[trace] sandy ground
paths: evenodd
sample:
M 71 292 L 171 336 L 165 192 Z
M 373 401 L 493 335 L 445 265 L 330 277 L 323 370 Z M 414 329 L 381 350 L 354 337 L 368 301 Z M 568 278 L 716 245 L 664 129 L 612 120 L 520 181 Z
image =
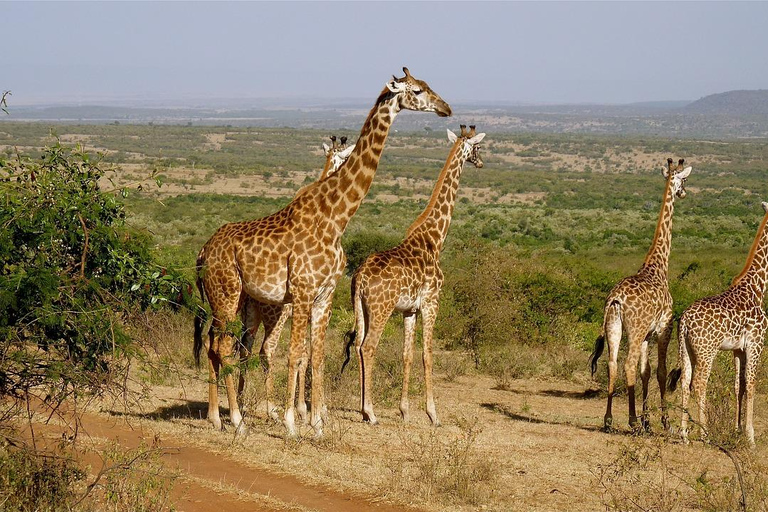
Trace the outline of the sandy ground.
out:
M 614 420 L 618 431 L 609 435 L 600 431 L 606 401 L 591 383 L 579 384 L 563 381 L 516 380 L 502 390 L 490 376 L 466 375 L 451 381 L 438 374 L 435 394 L 443 426 L 432 427 L 423 411 L 422 397 L 411 395 L 412 421 L 404 425 L 396 407 L 377 406 L 380 425 L 363 424 L 354 405 L 357 397 L 329 398 L 330 412 L 324 440 L 315 441 L 306 425 L 299 439 L 285 439 L 282 426 L 270 421 L 261 406 L 246 411 L 248 435 L 235 437 L 231 425 L 226 432 L 214 431 L 205 420 L 207 392 L 204 373 L 187 370 L 180 382 L 171 386 L 154 386 L 143 401 L 131 404 L 105 403 L 85 416 L 82 429 L 96 439 L 113 438 L 132 448 L 141 438 L 159 440 L 169 451 L 164 464 L 181 476 L 174 491 L 178 511 L 212 510 L 212 501 L 228 510 L 310 510 L 333 511 L 372 510 L 526 510 L 543 511 L 606 510 L 614 494 L 623 490 L 605 477 L 630 453 L 645 453 L 659 445 L 663 460 L 646 464 L 651 474 L 669 473 L 684 490 L 702 474 L 715 480 L 734 476 L 733 466 L 726 455 L 697 441 L 687 446 L 662 434 L 657 410 L 652 418 L 654 434 L 635 436 L 627 426 L 626 400 L 614 400 Z M 458 494 L 435 484 L 429 489 L 424 480 L 432 469 L 442 471 L 454 463 L 466 470 L 472 491 Z M 755 427 L 759 439 L 755 454 L 764 459 L 767 454 L 764 434 L 767 428 L 765 399 L 758 397 Z M 654 477 L 637 481 L 653 491 Z M 697 510 L 688 503 L 673 510 Z M 651 394 L 658 402 L 658 390 L 652 385 Z M 675 410 L 672 421 L 680 422 Z

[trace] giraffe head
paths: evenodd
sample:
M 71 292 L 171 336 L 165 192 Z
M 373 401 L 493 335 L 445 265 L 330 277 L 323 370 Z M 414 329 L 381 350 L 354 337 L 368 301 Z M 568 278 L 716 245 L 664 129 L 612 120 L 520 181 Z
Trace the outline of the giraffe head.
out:
M 390 92 L 397 97 L 397 104 L 400 109 L 404 109 L 427 112 L 434 112 L 441 117 L 447 117 L 453 115 L 450 106 L 436 93 L 432 90 L 426 82 L 414 78 L 410 73 L 408 68 L 404 67 L 403 70 L 406 75 L 402 78 L 393 77 L 386 85 Z
M 463 143 L 461 149 L 466 156 L 465 160 L 473 164 L 477 168 L 483 168 L 483 163 L 480 154 L 480 142 L 485 138 L 485 133 L 476 134 L 476 129 L 475 125 L 471 125 L 469 131 L 466 130 L 466 125 L 460 125 L 461 132 L 459 136 L 447 128 L 448 140 L 453 143 L 460 139 Z
M 672 184 L 673 194 L 683 199 L 686 196 L 685 185 L 686 180 L 692 170 L 691 166 L 683 168 L 684 159 L 680 158 L 675 166 L 672 158 L 667 158 L 667 167 L 662 168 L 662 173 L 666 180 L 672 179 Z
M 332 143 L 330 147 L 327 143 L 323 143 L 323 150 L 328 162 L 328 176 L 329 176 L 336 172 L 347 159 L 354 149 L 356 145 L 346 146 L 347 136 L 342 136 L 339 142 L 334 134 L 330 138 Z

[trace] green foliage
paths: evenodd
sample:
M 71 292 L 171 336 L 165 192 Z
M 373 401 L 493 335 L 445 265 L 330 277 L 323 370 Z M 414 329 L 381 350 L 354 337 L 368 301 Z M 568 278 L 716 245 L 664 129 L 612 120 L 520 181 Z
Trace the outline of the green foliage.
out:
M 371 254 L 392 248 L 399 244 L 403 236 L 398 237 L 389 235 L 385 235 L 378 232 L 360 232 L 344 238 L 342 241 L 343 248 L 347 257 L 347 272 L 351 275 L 365 260 Z
M 3 203 L 0 212 L 0 378 L 0 395 L 19 397 L 35 386 L 44 385 L 50 398 L 62 398 L 74 389 L 97 389 L 103 386 L 110 370 L 110 359 L 133 350 L 124 328 L 124 320 L 135 310 L 186 302 L 192 290 L 179 274 L 154 264 L 150 251 L 151 238 L 146 234 L 126 229 L 124 207 L 115 195 L 102 192 L 98 184 L 104 173 L 100 163 L 80 148 L 70 149 L 57 143 L 45 150 L 38 161 L 20 155 L 12 160 L 0 159 L 0 189 Z

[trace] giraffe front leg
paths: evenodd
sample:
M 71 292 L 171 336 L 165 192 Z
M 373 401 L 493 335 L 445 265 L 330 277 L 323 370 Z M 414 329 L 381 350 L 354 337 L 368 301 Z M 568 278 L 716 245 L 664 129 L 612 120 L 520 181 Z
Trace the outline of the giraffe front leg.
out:
M 404 328 L 403 366 L 403 385 L 401 393 L 400 410 L 403 421 L 409 422 L 409 392 L 410 372 L 413 360 L 413 347 L 416 324 L 416 313 L 410 312 L 403 312 Z
M 288 373 L 287 392 L 283 422 L 287 432 L 290 437 L 296 437 L 295 417 L 296 413 L 295 408 L 296 388 L 299 363 L 300 359 L 306 351 L 305 345 L 307 328 L 309 322 L 310 306 L 311 302 L 309 299 L 299 300 L 294 296 L 293 309 L 293 316 L 288 354 Z
M 433 388 L 433 331 L 438 309 L 438 304 L 437 300 L 432 300 L 422 305 L 421 313 L 422 315 L 423 339 L 423 359 L 426 397 L 426 412 L 434 426 L 440 426 L 440 422 L 437 415 L 434 399 Z
M 335 286 L 330 288 L 329 292 L 319 299 L 315 304 L 312 311 L 311 344 L 312 381 L 311 390 L 311 418 L 310 423 L 317 437 L 323 437 L 323 417 L 327 411 L 324 402 L 324 346 L 327 329 L 330 318 L 332 302 L 332 293 Z

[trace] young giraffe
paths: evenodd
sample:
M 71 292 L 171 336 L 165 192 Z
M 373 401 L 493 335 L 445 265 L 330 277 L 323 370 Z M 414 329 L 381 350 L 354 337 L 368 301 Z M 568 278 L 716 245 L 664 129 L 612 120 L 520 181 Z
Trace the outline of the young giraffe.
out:
M 291 304 L 279 305 L 260 303 L 250 298 L 246 297 L 242 312 L 242 320 L 244 327 L 243 341 L 240 345 L 240 357 L 242 362 L 246 361 L 251 354 L 256 333 L 263 322 L 264 328 L 264 337 L 259 355 L 265 374 L 265 387 L 268 416 L 278 421 L 277 408 L 272 401 L 273 389 L 272 356 L 280 339 L 283 327 L 292 313 Z M 327 159 L 318 181 L 322 180 L 336 172 L 347 159 L 356 145 L 347 146 L 347 136 L 342 136 L 338 142 L 337 138 L 334 134 L 331 138 L 331 145 L 323 143 L 322 148 Z M 297 411 L 301 419 L 305 421 L 307 409 L 305 399 L 305 391 L 306 359 L 302 357 L 298 374 L 298 386 Z M 240 374 L 238 389 L 238 399 L 240 399 L 245 386 L 245 369 Z M 309 184 L 300 189 L 297 194 L 302 192 Z
M 680 159 L 675 167 L 670 157 L 663 172 L 667 182 L 653 242 L 641 268 L 637 274 L 623 279 L 611 290 L 606 301 L 602 330 L 590 359 L 592 375 L 596 373 L 598 360 L 603 351 L 606 338 L 608 343 L 608 396 L 604 424 L 605 430 L 610 430 L 612 425 L 612 402 L 618 367 L 617 362 L 622 332 L 626 333 L 628 340 L 628 352 L 624 367 L 629 401 L 629 423 L 632 428 L 638 427 L 635 404 L 635 389 L 637 365 L 639 358 L 642 384 L 642 401 L 643 411 L 641 419 L 643 428 L 648 429 L 647 402 L 648 387 L 651 371 L 648 355 L 648 343 L 655 335 L 658 345 L 658 359 L 657 378 L 660 388 L 663 426 L 669 428 L 664 395 L 666 380 L 666 352 L 673 325 L 672 299 L 668 287 L 668 261 L 671 244 L 671 222 L 676 197 L 685 197 L 685 182 L 691 171 L 691 167 L 683 168 L 684 160 Z
M 341 371 L 350 359 L 350 349 L 353 342 L 358 355 L 361 392 L 361 411 L 364 420 L 376 425 L 377 420 L 373 410 L 371 395 L 371 383 L 374 354 L 385 325 L 393 310 L 401 311 L 404 319 L 403 382 L 400 409 L 403 420 L 409 420 L 408 390 L 417 313 L 421 313 L 423 328 L 423 361 L 425 377 L 426 411 L 434 426 L 439 424 L 433 397 L 432 380 L 432 332 L 438 309 L 438 300 L 443 281 L 443 274 L 440 267 L 440 254 L 450 223 L 464 162 L 469 161 L 479 168 L 483 167 L 479 151 L 485 133 L 475 134 L 475 125 L 468 134 L 462 124 L 459 138 L 448 129 L 448 139 L 453 144 L 449 155 L 436 183 L 427 207 L 408 229 L 404 241 L 397 247 L 369 256 L 353 275 L 352 292 L 356 329 L 347 333 L 346 358 Z
M 691 392 L 696 396 L 699 410 L 699 421 L 706 429 L 706 387 L 713 363 L 719 350 L 733 350 L 735 369 L 735 394 L 737 398 L 735 423 L 737 430 L 741 431 L 744 394 L 746 394 L 746 433 L 750 444 L 754 446 L 753 407 L 756 374 L 768 324 L 768 318 L 762 308 L 768 274 L 768 203 L 763 202 L 762 207 L 766 213 L 759 228 L 744 267 L 728 289 L 720 294 L 695 301 L 681 316 L 678 329 L 679 349 L 678 366 L 669 375 L 669 390 L 673 392 L 682 373 L 682 413 L 681 431 L 684 441 L 688 443 L 688 399 Z
M 289 435 L 295 435 L 295 406 L 296 384 L 299 362 L 306 355 L 305 342 L 307 327 L 311 326 L 311 362 L 312 366 L 311 423 L 317 437 L 322 435 L 322 424 L 324 343 L 333 292 L 345 265 L 340 239 L 349 221 L 357 210 L 370 187 L 392 122 L 402 109 L 436 113 L 443 118 L 451 115 L 451 107 L 424 82 L 413 77 L 404 67 L 405 77 L 391 79 L 381 92 L 363 125 L 359 139 L 347 162 L 334 174 L 307 187 L 279 212 L 258 220 L 225 224 L 204 245 L 198 256 L 198 286 L 203 289 L 211 307 L 213 320 L 209 333 L 209 403 L 208 418 L 216 428 L 220 428 L 217 388 L 221 364 L 233 364 L 234 337 L 227 327 L 236 317 L 247 295 L 261 303 L 276 304 L 292 304 L 292 325 L 288 356 L 288 391 L 283 422 Z M 237 403 L 236 392 L 231 372 L 224 375 L 232 422 L 241 433 L 245 429 Z M 202 347 L 202 320 L 195 320 L 195 352 L 198 357 Z

